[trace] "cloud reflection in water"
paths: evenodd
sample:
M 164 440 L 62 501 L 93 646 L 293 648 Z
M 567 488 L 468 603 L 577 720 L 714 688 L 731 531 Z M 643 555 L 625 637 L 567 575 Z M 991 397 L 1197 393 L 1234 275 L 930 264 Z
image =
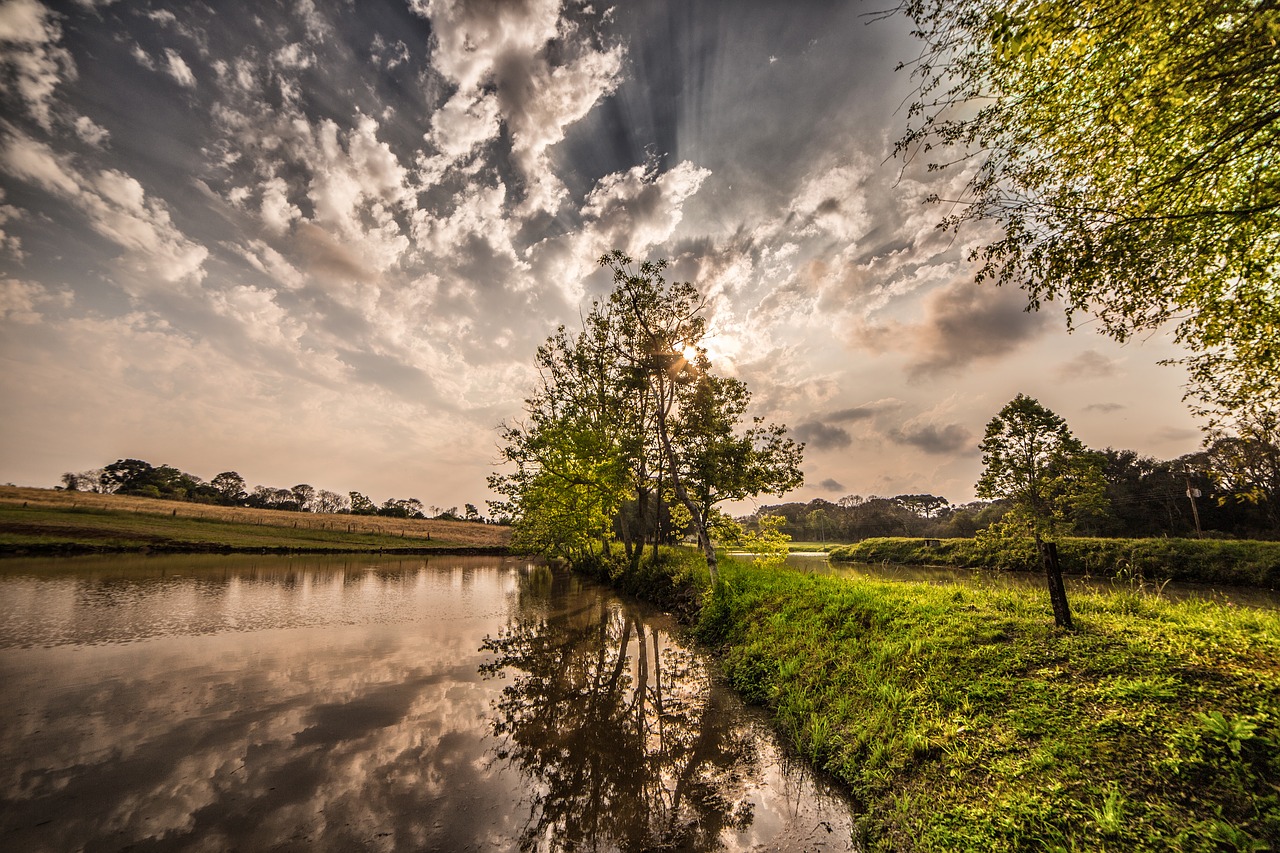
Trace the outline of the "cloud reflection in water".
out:
M 630 849 L 643 837 L 681 839 L 681 849 L 778 848 L 787 832 L 835 821 L 834 850 L 848 845 L 848 806 L 811 790 L 805 777 L 787 771 L 751 716 L 714 688 L 704 665 L 653 621 L 596 587 L 495 559 L 453 558 L 374 566 L 329 560 L 258 560 L 254 569 L 188 566 L 174 579 L 175 557 L 138 569 L 115 566 L 35 577 L 12 568 L 0 575 L 0 659 L 0 847 L 26 850 L 395 850 Z M 565 832 L 567 818 L 547 823 L 556 789 L 543 763 L 534 772 L 526 758 L 555 746 L 557 769 L 575 788 L 628 796 L 598 797 L 596 814 L 574 813 L 580 828 Z M 527 665 L 546 673 L 548 695 L 567 704 L 535 709 L 510 690 L 530 686 Z M 485 638 L 535 636 L 547 658 L 534 660 Z M 543 745 L 520 747 L 513 739 L 544 723 Z M 538 625 L 569 626 L 569 636 L 537 634 Z M 40 622 L 42 606 L 50 619 L 36 635 L 14 626 Z M 564 808 L 588 807 L 588 797 L 560 797 Z

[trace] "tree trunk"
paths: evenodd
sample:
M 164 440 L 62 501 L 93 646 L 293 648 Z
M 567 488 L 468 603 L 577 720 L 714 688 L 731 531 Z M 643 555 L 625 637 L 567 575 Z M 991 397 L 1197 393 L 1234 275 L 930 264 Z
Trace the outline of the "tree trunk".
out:
M 666 428 L 665 419 L 660 418 L 658 422 L 660 439 L 664 454 L 667 458 L 672 487 L 676 496 L 691 514 L 697 535 L 699 545 L 707 561 L 712 587 L 718 583 L 718 562 L 714 547 L 711 542 L 706 524 L 706 520 L 688 494 L 680 477 L 673 450 Z
M 1046 574 L 1051 602 L 1057 626 L 1069 630 L 1074 629 L 1059 562 L 1056 543 L 1043 541 L 1037 533 L 1036 538 L 1036 546 Z

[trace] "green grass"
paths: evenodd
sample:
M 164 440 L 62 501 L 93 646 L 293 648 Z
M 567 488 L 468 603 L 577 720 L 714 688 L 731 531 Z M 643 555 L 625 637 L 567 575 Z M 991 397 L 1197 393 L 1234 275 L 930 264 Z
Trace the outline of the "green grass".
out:
M 1159 539 L 1119 539 L 1071 537 L 1058 540 L 1061 563 L 1065 571 L 1096 575 L 1254 586 L 1280 586 L 1280 542 L 1219 540 Z M 1040 570 L 1031 539 L 952 539 L 874 538 L 850 545 L 839 546 L 830 550 L 831 561 L 941 565 L 971 568 L 988 568 L 1019 571 Z
M 362 531 L 359 516 L 331 522 L 332 530 L 305 526 L 320 523 L 312 519 L 281 519 L 279 513 L 263 514 L 257 523 L 182 515 L 81 508 L 0 505 L 0 553 L 34 553 L 92 551 L 175 550 L 223 549 L 240 551 L 261 549 L 362 551 L 397 548 L 449 548 L 459 543 L 411 534 L 408 524 L 403 535 L 390 532 Z
M 1276 849 L 1280 842 L 1280 615 L 1201 600 L 1173 603 L 1133 589 L 1073 596 L 1077 632 L 1056 631 L 1046 597 L 1039 591 L 853 579 L 760 570 L 725 560 L 721 586 L 704 598 L 694 626 L 698 637 L 718 651 L 730 682 L 745 698 L 769 707 L 780 729 L 802 756 L 848 785 L 864 805 L 868 849 L 913 851 L 1130 850 L 1190 851 Z M 671 577 L 706 586 L 704 577 L 686 556 L 672 562 Z

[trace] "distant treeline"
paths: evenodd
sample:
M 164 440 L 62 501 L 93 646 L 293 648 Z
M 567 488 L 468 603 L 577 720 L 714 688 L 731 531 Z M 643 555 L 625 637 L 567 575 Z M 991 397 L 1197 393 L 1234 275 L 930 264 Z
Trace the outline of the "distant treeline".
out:
M 1196 537 L 1198 529 L 1207 538 L 1280 539 L 1280 450 L 1269 443 L 1228 440 L 1213 443 L 1207 450 L 1166 461 L 1142 456 L 1128 449 L 1095 451 L 1108 487 L 1106 510 L 1077 519 L 1076 536 L 1135 538 L 1150 537 Z M 892 497 L 849 495 L 834 502 L 822 499 L 760 507 L 756 515 L 780 515 L 787 519 L 783 530 L 796 540 L 852 542 L 874 537 L 909 537 L 944 538 L 969 537 L 1002 518 L 1007 508 L 1003 501 L 953 504 L 944 497 L 928 494 L 903 494 Z
M 64 473 L 60 479 L 65 490 L 138 496 L 197 503 L 299 512 L 330 513 L 420 519 L 462 520 L 489 523 L 505 523 L 505 519 L 485 519 L 473 504 L 465 504 L 461 514 L 456 506 L 445 508 L 425 505 L 417 498 L 389 499 L 379 505 L 360 492 L 350 491 L 345 495 L 304 484 L 281 488 L 259 485 L 249 489 L 244 478 L 234 470 L 221 473 L 207 481 L 168 465 L 155 466 L 138 459 L 121 459 L 102 468 Z

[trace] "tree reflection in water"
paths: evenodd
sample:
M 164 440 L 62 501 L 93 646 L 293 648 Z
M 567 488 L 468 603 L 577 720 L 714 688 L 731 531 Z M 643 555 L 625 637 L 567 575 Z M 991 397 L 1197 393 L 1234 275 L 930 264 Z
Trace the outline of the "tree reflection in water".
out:
M 480 669 L 486 677 L 514 677 L 495 702 L 494 732 L 501 742 L 497 754 L 530 779 L 529 816 L 520 839 L 521 850 L 718 850 L 753 822 L 750 780 L 759 776 L 759 756 L 753 734 L 740 712 L 726 708 L 731 698 L 712 686 L 710 674 L 698 656 L 672 642 L 660 618 L 621 604 L 602 591 L 583 590 L 573 576 L 542 567 L 532 570 L 521 583 L 519 613 L 497 637 L 487 637 L 482 648 L 496 657 Z

